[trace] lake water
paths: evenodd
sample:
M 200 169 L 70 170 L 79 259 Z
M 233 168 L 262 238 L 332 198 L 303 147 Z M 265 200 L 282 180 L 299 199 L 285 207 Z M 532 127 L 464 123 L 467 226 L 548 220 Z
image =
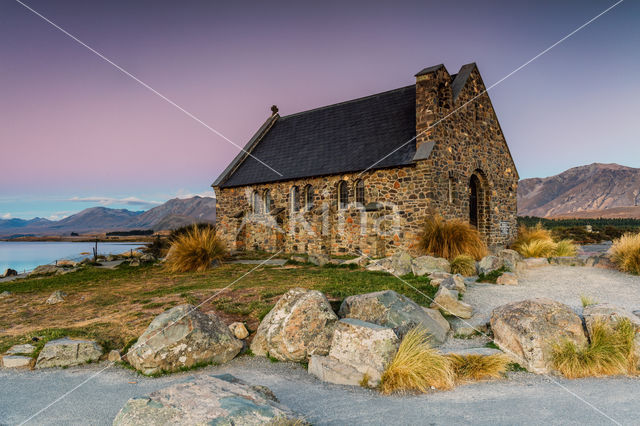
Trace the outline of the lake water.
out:
M 86 257 L 92 257 L 95 242 L 8 242 L 0 241 L 0 275 L 4 273 L 7 268 L 11 268 L 20 272 L 33 270 L 37 266 L 51 263 L 57 260 L 65 259 L 80 260 Z M 103 255 L 114 254 L 119 254 L 143 246 L 144 243 L 131 242 L 123 243 L 104 243 L 98 242 L 98 253 Z M 89 253 L 84 255 L 80 253 Z

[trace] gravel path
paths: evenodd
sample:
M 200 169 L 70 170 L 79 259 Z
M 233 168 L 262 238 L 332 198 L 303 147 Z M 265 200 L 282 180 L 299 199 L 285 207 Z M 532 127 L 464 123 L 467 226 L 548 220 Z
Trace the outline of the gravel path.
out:
M 611 303 L 626 308 L 631 311 L 640 310 L 640 276 L 634 276 L 616 271 L 587 267 L 553 266 L 527 270 L 519 276 L 519 284 L 515 286 L 505 286 L 490 284 L 470 284 L 464 296 L 464 301 L 472 305 L 476 313 L 469 322 L 473 324 L 483 321 L 488 321 L 492 310 L 496 307 L 506 303 L 539 297 L 546 297 L 567 304 L 580 314 L 582 310 L 581 296 L 587 296 L 600 303 Z
M 314 425 L 367 424 L 382 425 L 429 424 L 437 425 L 464 424 L 485 425 L 508 424 L 512 425 L 525 424 L 637 424 L 640 412 L 637 396 L 640 392 L 640 380 L 626 378 L 569 380 L 557 379 L 525 373 L 512 373 L 509 380 L 478 383 L 459 387 L 451 391 L 416 396 L 386 397 L 369 390 L 323 383 L 311 376 L 298 364 L 272 363 L 263 358 L 241 357 L 224 366 L 209 367 L 194 374 L 184 373 L 156 379 L 140 377 L 130 371 L 114 367 L 106 370 L 33 419 L 27 424 L 67 425 L 71 424 L 108 425 L 128 398 L 143 395 L 195 375 L 230 373 L 250 383 L 266 385 L 276 394 L 280 401 L 302 415 Z M 100 364 L 78 368 L 16 372 L 0 371 L 0 424 L 19 424 L 74 387 L 101 370 Z M 604 413 L 600 413 L 578 398 L 589 402 Z

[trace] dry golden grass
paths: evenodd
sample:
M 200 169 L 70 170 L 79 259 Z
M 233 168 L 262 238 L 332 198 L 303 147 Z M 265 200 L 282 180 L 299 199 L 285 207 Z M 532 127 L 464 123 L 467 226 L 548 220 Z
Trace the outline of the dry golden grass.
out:
M 636 331 L 634 325 L 627 319 L 622 319 L 613 328 L 604 322 L 600 321 L 593 324 L 589 343 L 583 347 L 578 347 L 572 342 L 567 340 L 554 344 L 552 348 L 552 361 L 555 369 L 562 373 L 565 377 L 570 378 L 631 374 L 637 374 L 637 358 L 635 354 L 634 340 Z
M 222 262 L 226 255 L 226 249 L 224 244 L 217 236 L 215 229 L 211 228 L 199 228 L 194 226 L 183 234 L 176 237 L 172 244 L 167 260 L 167 269 L 171 272 L 204 272 L 209 268 L 214 261 Z
M 599 303 L 599 302 L 589 296 L 583 295 L 581 295 L 581 302 L 583 307 L 586 307 L 591 305 L 595 305 Z
M 476 274 L 476 263 L 474 258 L 468 255 L 459 255 L 452 260 L 450 264 L 451 269 L 451 273 L 456 274 L 460 274 L 464 276 L 472 276 Z
M 640 274 L 640 234 L 627 233 L 614 241 L 610 251 L 611 259 L 622 271 L 638 275 Z
M 578 248 L 573 241 L 568 239 L 564 239 L 556 243 L 556 247 L 554 252 L 554 256 L 559 257 L 569 257 L 576 256 Z
M 419 241 L 419 248 L 427 254 L 451 260 L 461 255 L 468 255 L 479 261 L 487 254 L 487 248 L 478 230 L 471 225 L 460 220 L 453 220 L 445 221 L 440 215 L 432 215 L 426 219 Z
M 456 382 L 461 383 L 472 381 L 496 378 L 501 378 L 507 370 L 510 362 L 509 358 L 505 354 L 485 355 L 461 355 L 453 354 L 447 356 L 451 362 L 452 368 L 456 378 Z
M 523 244 L 519 246 L 517 251 L 525 258 L 531 258 L 550 257 L 554 254 L 556 249 L 556 245 L 553 241 L 549 240 L 533 240 Z
M 383 374 L 380 385 L 380 390 L 385 393 L 412 391 L 425 392 L 434 387 L 441 390 L 451 389 L 455 382 L 455 376 L 451 367 L 451 361 L 430 346 L 429 341 L 429 336 L 426 330 L 419 328 L 414 328 L 405 335 L 394 358 Z
M 516 240 L 512 246 L 514 250 L 518 251 L 521 246 L 531 243 L 533 241 L 543 240 L 546 241 L 553 241 L 550 231 L 543 228 L 541 223 L 538 223 L 535 227 L 520 226 L 518 230 L 518 236 Z

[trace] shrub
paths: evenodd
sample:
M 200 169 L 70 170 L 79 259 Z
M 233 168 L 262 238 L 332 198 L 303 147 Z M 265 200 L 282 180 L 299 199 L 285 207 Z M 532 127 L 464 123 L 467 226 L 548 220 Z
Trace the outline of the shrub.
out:
M 602 321 L 598 321 L 593 324 L 589 344 L 578 348 L 574 342 L 567 340 L 556 343 L 552 346 L 552 365 L 567 378 L 576 378 L 592 376 L 599 376 L 637 373 L 637 362 L 634 342 L 636 330 L 628 319 L 622 319 L 612 327 Z
M 151 255 L 157 259 L 161 258 L 165 256 L 171 244 L 167 239 L 157 236 L 151 243 L 147 244 L 143 251 L 144 252 Z
M 469 381 L 502 377 L 508 369 L 510 362 L 509 358 L 504 354 L 498 354 L 486 356 L 473 354 L 469 355 L 464 355 L 452 354 L 447 356 L 451 362 L 452 368 L 457 382 L 461 383 Z
M 637 234 L 627 233 L 614 241 L 610 250 L 611 260 L 623 271 L 638 275 L 640 274 L 640 233 Z
M 383 373 L 380 385 L 381 391 L 386 394 L 398 391 L 414 391 L 427 392 L 432 386 L 438 389 L 452 389 L 455 379 L 451 366 L 451 361 L 431 347 L 429 343 L 429 336 L 426 330 L 419 328 L 414 328 L 405 335 L 394 358 Z
M 450 264 L 451 269 L 451 273 L 456 274 L 460 274 L 464 276 L 472 276 L 476 274 L 476 263 L 474 258 L 468 255 L 459 255 L 452 260 Z
M 195 223 L 191 225 L 186 225 L 172 230 L 168 238 L 169 240 L 173 242 L 179 237 L 189 233 L 195 228 L 201 230 L 206 229 L 216 231 L 215 225 L 210 223 L 203 222 L 201 223 Z
M 569 257 L 577 255 L 578 248 L 573 242 L 573 241 L 568 239 L 564 239 L 556 243 L 556 247 L 554 252 L 554 256 L 559 257 Z
M 212 262 L 216 261 L 221 262 L 224 258 L 226 254 L 226 249 L 224 244 L 217 236 L 215 228 L 209 227 L 198 227 L 194 225 L 191 229 L 182 234 L 177 236 L 173 242 L 167 261 L 167 267 L 170 272 L 186 272 L 195 271 L 200 272 L 204 271 L 210 267 Z
M 517 251 L 524 257 L 532 257 L 536 258 L 541 257 L 550 257 L 554 255 L 556 248 L 556 244 L 551 240 L 534 240 L 520 245 Z
M 431 215 L 426 220 L 419 241 L 419 248 L 427 254 L 448 259 L 453 259 L 460 255 L 468 255 L 478 260 L 484 257 L 488 251 L 485 243 L 484 243 L 478 230 L 468 223 L 456 219 L 452 220 L 446 221 L 439 215 Z

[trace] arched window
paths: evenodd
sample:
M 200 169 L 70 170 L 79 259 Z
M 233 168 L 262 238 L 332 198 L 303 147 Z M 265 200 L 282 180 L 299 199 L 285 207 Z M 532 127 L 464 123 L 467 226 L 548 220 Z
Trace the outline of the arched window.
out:
M 254 190 L 252 194 L 252 209 L 254 214 L 260 214 L 261 212 L 261 208 L 262 204 L 260 196 L 258 192 Z
M 300 208 L 299 191 L 297 186 L 292 186 L 290 192 L 290 208 L 292 212 L 298 212 Z
M 360 206 L 364 206 L 365 202 L 365 189 L 364 182 L 362 179 L 358 179 L 355 184 L 354 186 L 355 192 L 355 200 L 359 205 Z
M 314 200 L 314 191 L 312 185 L 308 184 L 305 188 L 305 194 L 304 192 L 305 198 L 305 208 L 307 211 L 312 209 L 313 208 Z
M 265 190 L 263 195 L 264 209 L 264 213 L 267 214 L 271 211 L 272 201 L 270 193 L 270 190 L 266 189 L 268 190 Z
M 346 182 L 344 181 L 340 181 L 338 185 L 338 205 L 340 209 L 347 209 L 348 207 L 349 201 L 348 186 Z

